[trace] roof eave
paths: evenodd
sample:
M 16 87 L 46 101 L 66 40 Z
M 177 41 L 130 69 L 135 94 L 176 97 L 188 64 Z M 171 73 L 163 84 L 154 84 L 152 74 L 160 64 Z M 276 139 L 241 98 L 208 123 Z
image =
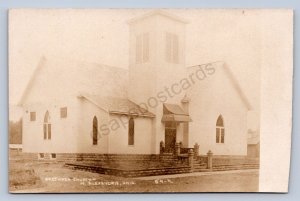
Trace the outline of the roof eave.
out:
M 253 110 L 253 108 L 244 92 L 243 91 L 239 83 L 236 79 L 230 68 L 229 68 L 225 62 L 224 61 L 223 67 L 224 65 L 225 72 L 231 81 L 231 82 L 233 85 L 236 91 L 239 95 L 243 103 L 247 109 L 248 111 Z
M 145 114 L 131 113 L 127 112 L 115 111 L 109 111 L 109 114 L 118 115 L 134 116 L 146 117 L 153 118 L 156 116 L 153 114 Z
M 95 105 L 106 112 L 109 113 L 109 110 L 108 109 L 101 106 L 93 100 L 87 96 L 85 95 L 84 95 L 81 94 L 76 97 L 80 98 L 84 98 L 90 102 L 91 103 Z

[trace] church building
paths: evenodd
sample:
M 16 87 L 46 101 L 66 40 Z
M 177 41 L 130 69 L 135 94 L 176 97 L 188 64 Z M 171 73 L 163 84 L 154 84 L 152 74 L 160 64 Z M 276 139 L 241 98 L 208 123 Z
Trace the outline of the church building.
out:
M 199 144 L 199 154 L 204 156 L 210 149 L 215 155 L 236 156 L 247 156 L 247 114 L 252 108 L 247 98 L 226 62 L 220 61 L 203 64 L 199 61 L 199 65 L 193 66 L 186 66 L 186 49 L 185 45 L 187 21 L 163 11 L 155 11 L 128 21 L 129 31 L 129 65 L 128 70 L 121 68 L 86 62 L 72 61 L 44 56 L 40 60 L 29 82 L 19 103 L 23 110 L 23 152 L 35 153 L 41 158 L 47 157 L 56 158 L 56 154 L 75 154 L 82 153 L 105 154 L 144 154 L 148 155 L 164 153 L 174 153 L 177 145 L 184 149 L 191 148 Z

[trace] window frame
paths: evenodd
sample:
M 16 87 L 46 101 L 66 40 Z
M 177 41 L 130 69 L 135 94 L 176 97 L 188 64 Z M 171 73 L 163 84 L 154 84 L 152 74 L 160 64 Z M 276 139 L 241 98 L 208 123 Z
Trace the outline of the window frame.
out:
M 166 32 L 165 46 L 165 58 L 166 62 L 171 63 L 178 64 L 180 63 L 179 52 L 180 48 L 179 47 L 179 36 L 176 34 L 168 32 Z
M 130 117 L 128 123 L 128 146 L 134 146 L 135 144 L 135 122 L 133 117 Z
M 61 107 L 60 110 L 60 118 L 63 119 L 67 118 L 68 116 L 68 108 L 66 107 Z
M 50 116 L 49 111 L 46 111 L 45 116 L 44 114 L 43 130 L 43 139 L 46 140 L 51 140 L 52 136 L 52 125 L 50 121 Z
M 52 160 L 56 160 L 57 158 L 57 154 L 55 153 L 50 153 L 50 159 Z
M 93 146 L 97 146 L 98 144 L 98 119 L 95 115 L 93 118 L 92 125 L 92 144 Z M 95 132 L 94 129 L 96 130 L 96 133 L 93 132 Z
M 224 120 L 222 115 L 219 115 L 216 122 L 216 141 L 215 139 L 216 144 L 225 144 L 225 131 Z
M 36 112 L 32 112 L 34 111 L 30 112 L 30 121 L 36 121 Z
M 136 35 L 136 39 L 135 58 L 135 63 L 137 64 L 148 63 L 150 60 L 150 34 L 148 33 L 143 33 Z
M 38 159 L 40 160 L 44 160 L 45 158 L 45 153 L 38 153 Z

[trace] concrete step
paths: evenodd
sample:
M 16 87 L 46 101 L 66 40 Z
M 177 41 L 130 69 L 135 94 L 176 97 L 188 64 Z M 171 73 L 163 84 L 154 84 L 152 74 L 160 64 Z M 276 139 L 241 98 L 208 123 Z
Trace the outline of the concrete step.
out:
M 206 169 L 194 169 L 193 173 L 194 172 L 210 172 L 212 170 Z
M 236 168 L 251 167 L 257 167 L 258 169 L 259 165 L 227 165 L 225 166 L 214 166 L 212 167 L 217 169 L 218 168 Z
M 207 167 L 207 165 L 205 164 L 203 165 L 197 164 L 192 165 L 195 167 Z
M 194 167 L 194 170 L 198 170 L 207 169 L 207 167 Z

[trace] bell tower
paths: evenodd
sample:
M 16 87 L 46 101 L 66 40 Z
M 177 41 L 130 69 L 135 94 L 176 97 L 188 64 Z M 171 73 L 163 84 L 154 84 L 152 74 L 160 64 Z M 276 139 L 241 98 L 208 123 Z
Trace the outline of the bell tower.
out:
M 154 98 L 159 101 L 158 97 L 160 92 L 164 91 L 175 83 L 185 77 L 185 29 L 186 21 L 176 16 L 174 16 L 164 11 L 158 10 L 149 13 L 143 16 L 132 19 L 128 22 L 130 30 L 129 55 L 129 98 L 137 104 L 144 103 L 151 105 L 155 105 L 155 101 Z M 178 102 L 178 104 L 184 95 L 180 95 L 180 97 L 167 97 L 167 102 Z M 149 107 L 148 110 L 155 113 L 156 108 Z M 166 96 L 168 96 L 166 91 Z
M 163 113 L 163 104 L 166 103 L 180 104 L 184 94 L 172 94 L 172 90 L 181 86 L 175 86 L 179 81 L 186 77 L 185 60 L 185 26 L 187 22 L 180 18 L 172 15 L 161 10 L 151 12 L 143 16 L 128 21 L 130 30 L 129 53 L 129 99 L 156 115 L 152 122 L 152 138 L 151 145 L 153 154 L 158 154 L 160 149 L 160 142 L 165 140 L 165 125 L 162 121 Z

